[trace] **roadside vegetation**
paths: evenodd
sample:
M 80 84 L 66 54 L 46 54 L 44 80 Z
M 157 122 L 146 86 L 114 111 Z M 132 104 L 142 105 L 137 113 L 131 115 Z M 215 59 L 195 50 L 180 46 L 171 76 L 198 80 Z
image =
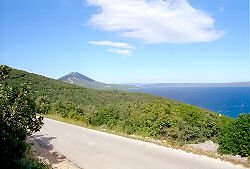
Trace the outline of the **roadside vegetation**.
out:
M 236 120 L 231 121 L 231 123 L 227 123 L 221 130 L 219 134 L 219 143 L 220 147 L 219 148 L 219 152 L 223 154 L 228 154 L 241 155 L 242 157 L 246 157 L 250 158 L 250 113 L 246 114 L 240 114 Z
M 0 66 L 0 144 L 1 168 L 33 168 L 37 169 L 50 167 L 46 163 L 41 162 L 32 156 L 32 150 L 29 144 L 25 142 L 26 138 L 32 134 L 40 129 L 42 125 L 42 117 L 36 117 L 36 113 L 44 113 L 44 112 L 31 96 L 29 92 L 29 88 L 27 85 L 23 84 L 17 87 L 12 87 L 7 84 L 4 79 L 8 78 L 8 74 L 11 69 L 5 66 Z
M 208 139 L 220 144 L 219 151 L 223 154 L 231 154 L 249 157 L 250 123 L 249 118 L 249 114 L 245 115 L 240 115 L 238 119 L 234 119 L 220 115 L 201 108 L 185 104 L 163 97 L 140 93 L 133 93 L 122 91 L 107 91 L 90 89 L 73 85 L 34 74 L 12 69 L 9 78 L 4 81 L 8 83 L 12 86 L 19 86 L 23 83 L 31 83 L 31 94 L 33 98 L 37 98 L 36 101 L 43 113 L 49 116 L 57 116 L 74 121 L 85 126 L 90 126 L 99 127 L 130 135 L 134 135 L 151 138 L 165 140 L 171 144 L 180 146 L 185 144 L 203 142 Z

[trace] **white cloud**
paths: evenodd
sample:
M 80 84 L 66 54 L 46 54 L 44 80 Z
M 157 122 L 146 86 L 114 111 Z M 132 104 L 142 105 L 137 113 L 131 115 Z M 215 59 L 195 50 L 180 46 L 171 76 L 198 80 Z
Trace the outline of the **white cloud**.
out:
M 117 42 L 107 41 L 91 41 L 87 43 L 94 45 L 107 46 L 117 47 L 130 49 L 134 49 L 136 48 L 126 43 Z
M 138 39 L 146 43 L 180 43 L 203 42 L 217 40 L 224 34 L 224 32 L 215 30 L 214 25 L 214 20 L 206 13 L 204 11 L 193 8 L 186 0 L 87 0 L 88 4 L 99 7 L 100 8 L 100 12 L 91 16 L 89 23 L 94 26 L 102 30 L 107 31 L 118 32 L 120 36 L 130 38 Z
M 108 49 L 109 52 L 115 53 L 128 56 L 131 56 L 131 51 L 129 50 L 125 50 L 117 49 L 111 48 L 113 49 Z M 124 57 L 125 56 L 121 57 L 124 58 Z

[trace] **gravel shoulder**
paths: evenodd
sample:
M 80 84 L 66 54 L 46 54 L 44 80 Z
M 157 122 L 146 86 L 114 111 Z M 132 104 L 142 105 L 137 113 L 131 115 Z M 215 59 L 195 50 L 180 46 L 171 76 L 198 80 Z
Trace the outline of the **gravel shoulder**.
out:
M 53 150 L 53 146 L 49 143 L 49 139 L 47 138 L 43 138 L 42 136 L 36 135 L 35 136 L 31 136 L 26 140 L 32 147 L 33 153 L 36 157 L 44 162 L 45 162 L 52 165 L 51 167 L 55 169 L 81 169 L 71 161 L 64 156 Z

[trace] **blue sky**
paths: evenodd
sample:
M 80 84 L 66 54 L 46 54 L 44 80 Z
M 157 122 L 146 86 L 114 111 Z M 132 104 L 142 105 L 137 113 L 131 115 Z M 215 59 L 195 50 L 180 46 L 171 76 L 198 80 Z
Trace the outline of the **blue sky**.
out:
M 96 80 L 104 82 L 115 83 L 139 82 L 144 83 L 167 82 L 223 82 L 250 81 L 249 40 L 249 7 L 248 0 L 165 0 L 86 0 L 0 0 L 0 64 L 5 64 L 15 68 L 24 70 L 53 78 L 58 78 L 72 71 L 79 72 Z

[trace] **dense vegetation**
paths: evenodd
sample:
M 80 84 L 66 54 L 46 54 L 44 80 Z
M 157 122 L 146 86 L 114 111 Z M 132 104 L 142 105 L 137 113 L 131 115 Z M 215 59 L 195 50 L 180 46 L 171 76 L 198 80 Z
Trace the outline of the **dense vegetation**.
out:
M 36 162 L 38 161 L 27 156 L 27 154 L 30 150 L 29 145 L 25 142 L 26 138 L 34 132 L 39 131 L 42 125 L 42 117 L 36 117 L 36 113 L 44 113 L 40 107 L 35 102 L 31 97 L 27 85 L 23 84 L 18 87 L 11 87 L 6 83 L 2 83 L 4 79 L 6 79 L 10 69 L 5 66 L 0 66 L 0 144 L 1 168 L 44 168 L 47 166 L 42 163 Z
M 224 154 L 231 154 L 245 156 L 250 156 L 250 114 L 242 114 L 238 116 L 237 120 L 233 120 L 231 123 L 225 124 L 225 126 L 221 132 L 220 133 L 219 138 L 219 142 L 220 148 L 219 146 L 219 151 Z
M 115 90 L 113 91 L 107 91 L 90 89 L 77 86 L 51 79 L 41 76 L 13 69 L 7 82 L 13 86 L 17 86 L 24 82 L 26 83 L 31 82 L 32 90 L 32 96 L 40 98 L 36 100 L 42 107 L 46 113 L 59 115 L 65 118 L 69 118 L 79 121 L 85 125 L 98 126 L 129 134 L 151 137 L 168 140 L 171 143 L 180 145 L 193 142 L 201 142 L 207 140 L 212 140 L 218 143 L 218 140 L 221 131 L 228 132 L 224 127 L 235 122 L 235 120 L 227 117 L 221 116 L 217 113 L 210 112 L 210 111 L 171 100 L 167 98 L 140 93 L 133 93 Z M 240 154 L 243 155 L 248 156 L 250 149 L 246 150 L 248 154 Z M 219 143 L 223 142 L 221 139 Z M 41 100 L 43 104 L 40 104 Z M 225 151 L 220 152 L 225 153 Z

